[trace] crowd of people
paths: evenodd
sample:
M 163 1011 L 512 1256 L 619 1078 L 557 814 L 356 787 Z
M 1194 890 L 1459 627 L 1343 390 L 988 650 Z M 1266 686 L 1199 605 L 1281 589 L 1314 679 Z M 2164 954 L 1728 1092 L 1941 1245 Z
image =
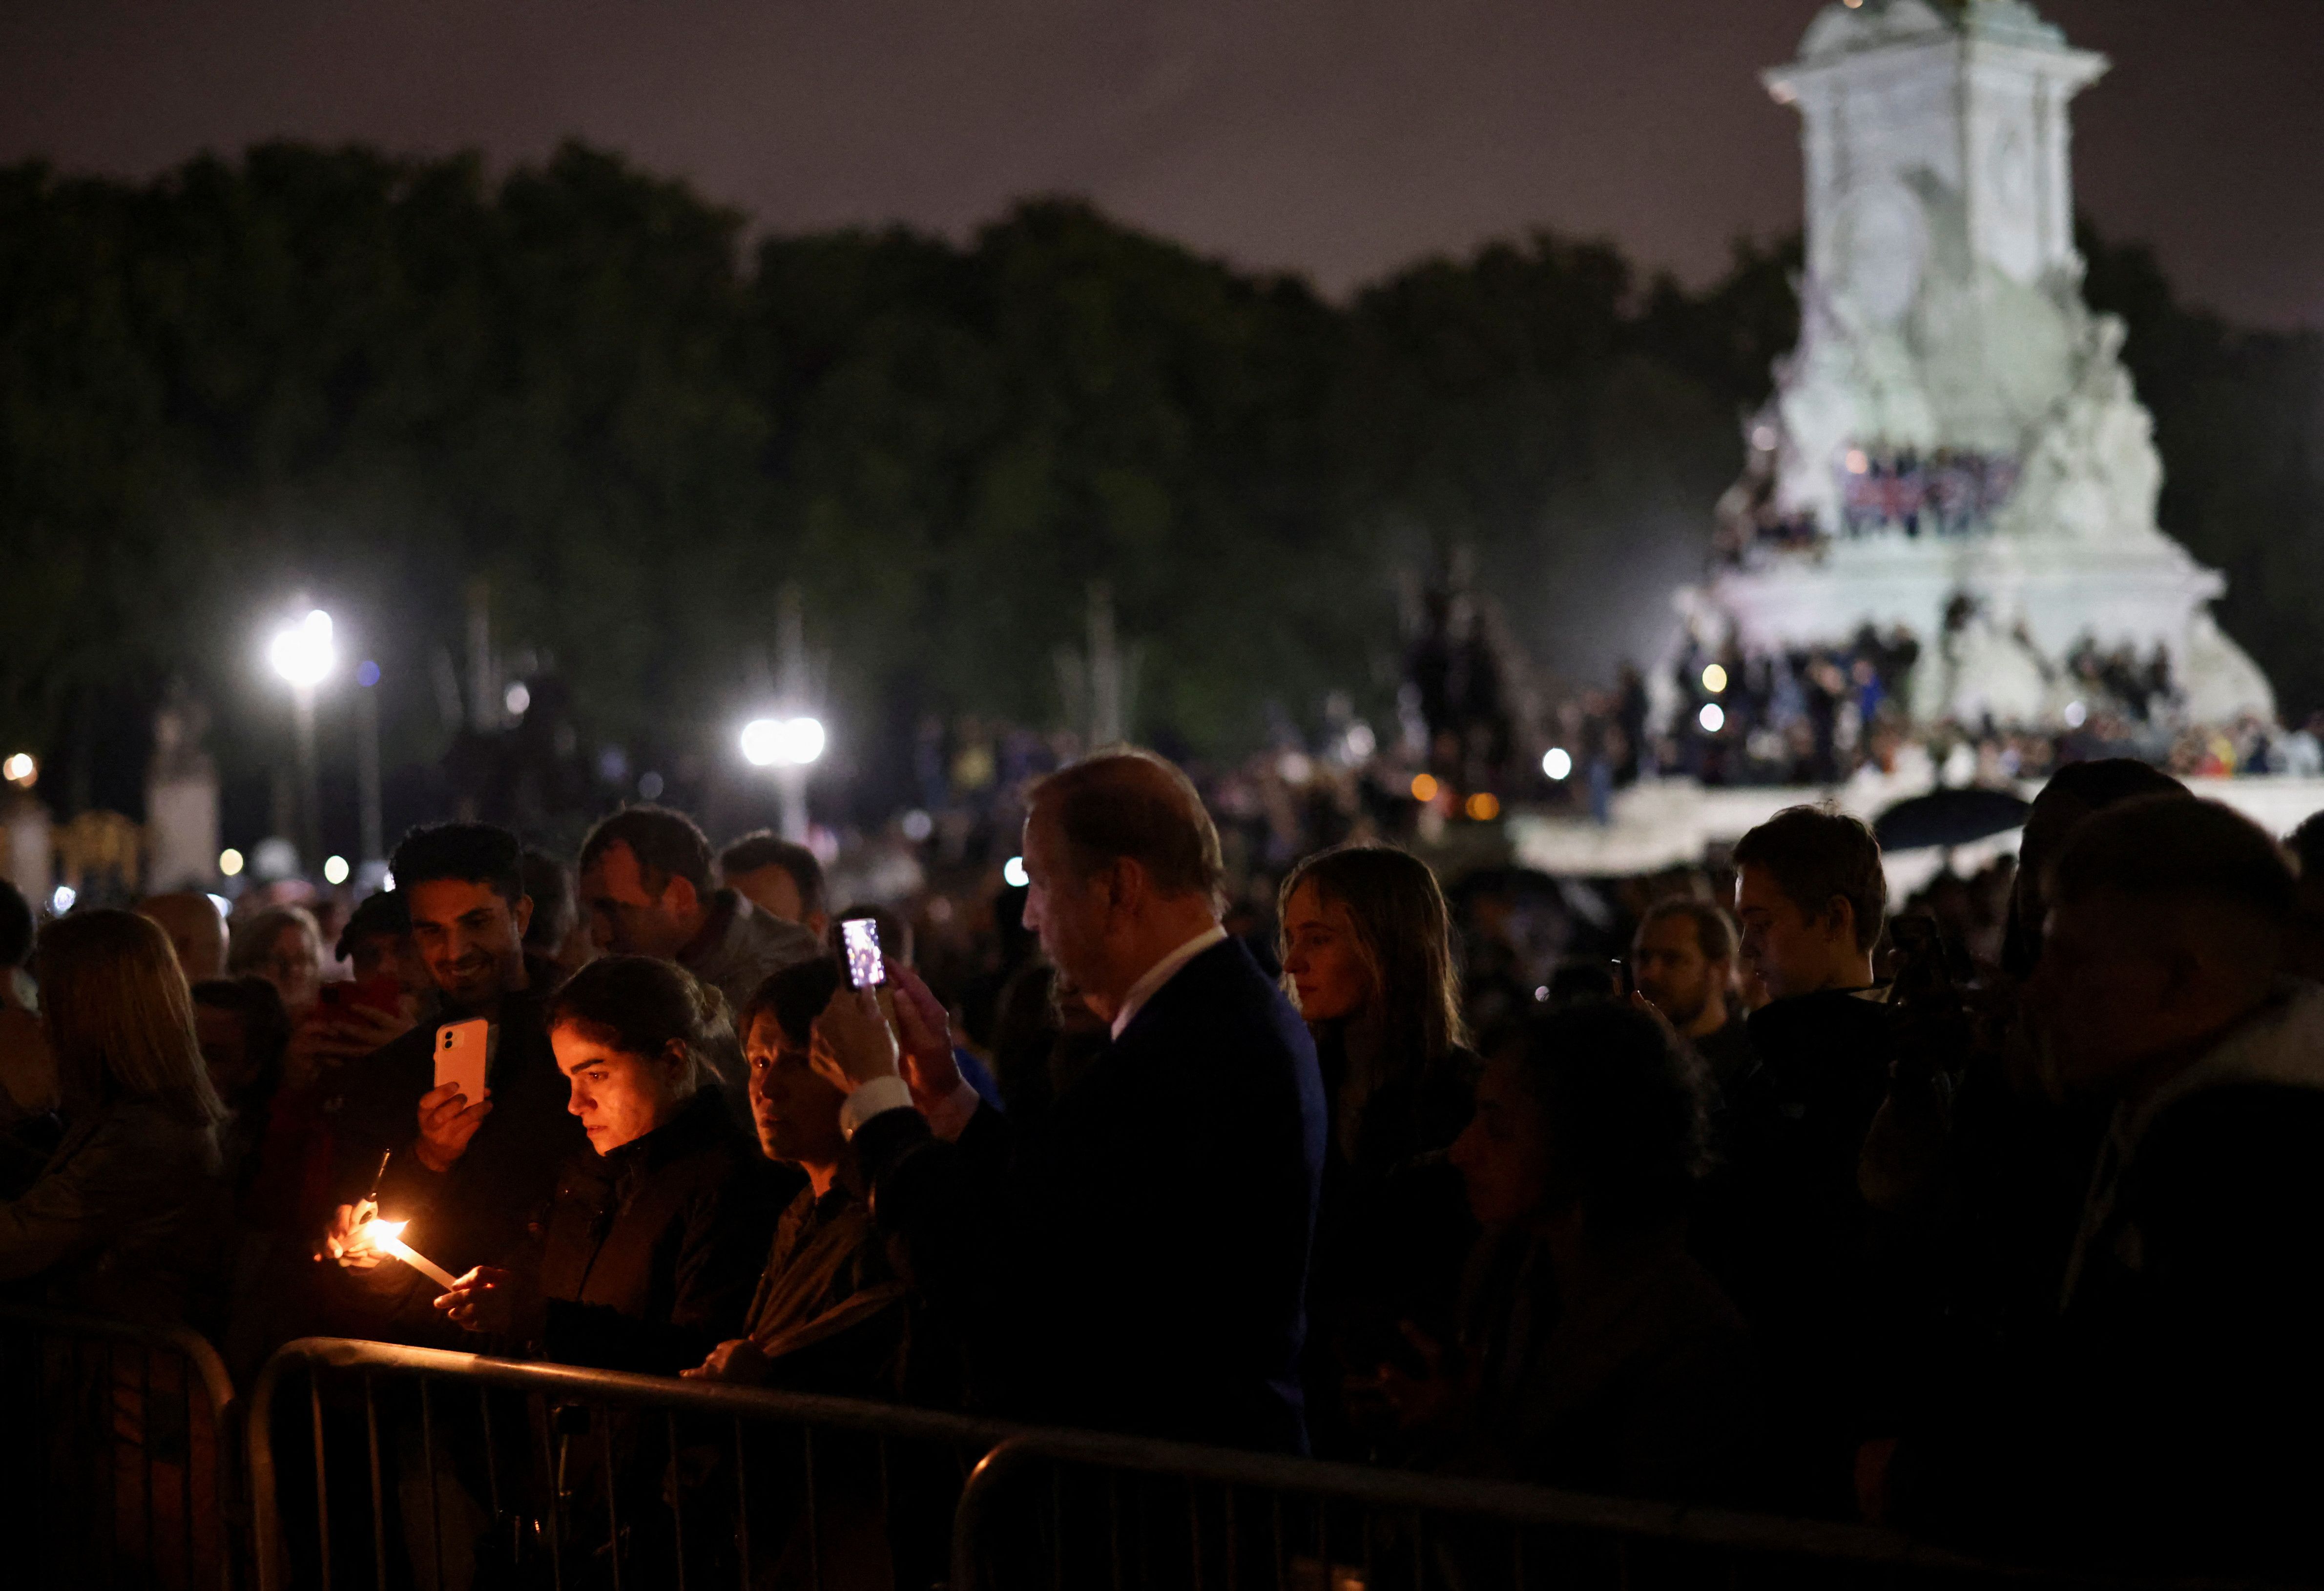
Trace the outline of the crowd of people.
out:
M 758 833 L 717 850 L 684 814 L 647 805 L 605 816 L 567 863 L 477 822 L 416 828 L 328 947 L 307 911 L 275 906 L 226 921 L 198 895 L 35 920 L 0 888 L 0 1283 L 23 1297 L 195 1324 L 245 1374 L 292 1337 L 354 1336 L 1698 1504 L 1877 1521 L 2016 1559 L 2234 1573 L 2312 1568 L 2301 1521 L 2324 1474 L 2303 1436 L 2324 1410 L 2324 819 L 2280 841 L 2144 762 L 2103 759 L 2061 768 L 2034 804 L 2018 866 L 1891 913 L 1878 844 L 1861 823 L 1818 807 L 1789 808 L 1742 838 L 1723 872 L 1643 880 L 1621 897 L 1618 956 L 1567 960 L 1536 987 L 1488 907 L 1463 920 L 1426 864 L 1360 832 L 1282 864 L 1263 913 L 1228 887 L 1236 835 L 1171 761 L 1114 750 L 1038 776 L 1025 795 L 1016 884 L 991 900 L 999 952 L 983 966 L 917 967 L 915 920 L 839 905 L 813 851 Z M 846 921 L 877 923 L 886 981 L 864 988 L 840 950 Z

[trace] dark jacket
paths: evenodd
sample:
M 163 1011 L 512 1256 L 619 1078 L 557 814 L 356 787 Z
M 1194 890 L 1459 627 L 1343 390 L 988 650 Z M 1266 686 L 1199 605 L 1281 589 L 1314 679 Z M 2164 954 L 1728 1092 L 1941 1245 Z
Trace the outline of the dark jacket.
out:
M 1475 1422 L 1455 1436 L 1434 1467 L 1586 1491 L 1695 1502 L 1736 1502 L 1748 1494 L 1763 1403 L 1743 1318 L 1710 1276 L 1675 1241 L 1642 1246 L 1635 1259 L 1580 1299 L 1562 1294 L 1545 1241 L 1507 1232 L 1488 1234 L 1478 1243 L 1464 1287 L 1462 1348 L 1479 1376 Z
M 705 1087 L 661 1127 L 601 1157 L 593 1152 L 567 1162 L 532 1257 L 548 1310 L 540 1354 L 563 1363 L 669 1375 L 698 1364 L 718 1342 L 740 1336 L 779 1214 L 797 1182 L 763 1159 L 713 1089 Z
M 2141 1107 L 2118 1109 L 2096 1168 L 2062 1309 L 2051 1329 L 2016 1349 L 1902 1444 L 1891 1470 L 1891 1494 L 1900 1523 L 2007 1553 L 2132 1561 L 2144 1572 L 2314 1574 L 2313 1513 L 2324 1476 L 2314 1432 L 2324 1421 L 2324 1363 L 2314 1337 L 2324 1312 L 2324 990 L 2304 983 L 2286 990 Z
M 867 1122 L 855 1137 L 882 1226 L 903 1240 L 916 1283 L 949 1302 L 995 1401 L 1032 1417 L 1173 1439 L 1290 1451 L 1305 1448 L 1300 1370 L 1307 1262 L 1324 1147 L 1324 1104 L 1311 1039 L 1287 1002 L 1240 942 L 1227 941 L 1192 959 L 1139 1011 L 1122 1035 L 1057 1099 L 1041 1128 L 1017 1135 L 1001 1113 L 979 1108 L 957 1145 L 936 1143 L 916 1112 L 893 1110 Z
M 791 1390 L 837 1395 L 896 1399 L 906 1395 L 903 1359 L 912 1309 L 908 1288 L 891 1265 L 868 1205 L 855 1190 L 837 1182 L 823 1195 L 803 1187 L 782 1212 L 747 1315 L 745 1334 L 770 1363 L 767 1383 Z
M 1452 1336 L 1463 1261 L 1478 1237 L 1462 1179 L 1446 1153 L 1472 1115 L 1477 1057 L 1464 1049 L 1452 1049 L 1432 1066 L 1415 1057 L 1351 1099 L 1344 1036 L 1334 1024 L 1318 1034 L 1318 1059 L 1334 1127 L 1327 1144 L 1310 1280 L 1307 1415 L 1314 1450 L 1324 1456 L 1360 1456 L 1366 1445 L 1349 1415 L 1342 1389 L 1347 1376 L 1368 1375 L 1406 1346 L 1399 1326 L 1408 1320 L 1441 1341 Z
M 1782 1503 L 1818 1511 L 1848 1511 L 1851 1457 L 1858 1441 L 1891 1428 L 1897 1384 L 1913 1367 L 1912 1257 L 1894 1252 L 1889 1231 L 1864 1198 L 1858 1181 L 1864 1141 L 1887 1090 L 1893 1049 L 1891 1014 L 1876 991 L 1831 991 L 1773 1001 L 1750 1016 L 1748 1036 L 1764 1069 L 1721 1125 L 1726 1166 L 1706 1187 L 1696 1250 L 1749 1321 L 1767 1375 L 1772 1407 L 1788 1427 L 1779 1446 L 1794 1489 Z
M 105 1313 L 170 1320 L 185 1318 L 190 1298 L 219 1277 L 227 1202 L 214 1127 L 191 1123 L 153 1100 L 132 1099 L 87 1114 L 69 1129 L 36 1182 L 19 1197 L 0 1203 L 0 1283 L 39 1278 L 39 1291 L 49 1301 Z
M 479 1265 L 500 1265 L 528 1240 L 530 1223 L 557 1191 L 561 1169 L 577 1154 L 594 1153 L 570 1106 L 570 1085 L 557 1065 L 542 1020 L 549 991 L 544 979 L 504 997 L 494 1026 L 487 1082 L 493 1106 L 458 1161 L 441 1175 L 428 1169 L 416 1155 L 418 1100 L 434 1087 L 436 1025 L 422 1025 L 360 1063 L 339 1117 L 334 1203 L 362 1200 L 376 1179 L 382 1219 L 408 1221 L 402 1241 L 456 1276 Z M 431 1309 L 440 1289 L 409 1268 L 391 1260 L 364 1276 L 346 1275 L 334 1293 L 340 1306 L 355 1314 L 364 1334 L 423 1344 L 463 1346 L 463 1338 Z

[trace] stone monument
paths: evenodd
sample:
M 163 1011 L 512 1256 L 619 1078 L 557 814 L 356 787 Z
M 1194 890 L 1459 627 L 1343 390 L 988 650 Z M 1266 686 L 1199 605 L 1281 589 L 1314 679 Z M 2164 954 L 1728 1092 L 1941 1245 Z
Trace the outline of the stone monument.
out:
M 1720 569 L 1678 600 L 1695 633 L 1760 651 L 1844 642 L 1866 625 L 1908 631 L 1922 647 L 1908 704 L 1914 716 L 2034 726 L 2057 722 L 2076 691 L 2062 660 L 2083 642 L 2166 658 L 2179 712 L 2200 723 L 2274 714 L 2268 682 L 2209 613 L 2225 583 L 2163 532 L 2154 517 L 2162 474 L 2151 423 L 2119 359 L 2123 326 L 2084 305 L 2073 236 L 2068 101 L 2107 69 L 2104 57 L 2072 47 L 2024 0 L 1850 0 L 1827 5 L 1805 32 L 1798 60 L 1764 74 L 1772 96 L 1803 115 L 1806 231 L 1800 344 L 1778 367 L 1775 394 L 1748 427 L 1746 474 L 1720 503 Z

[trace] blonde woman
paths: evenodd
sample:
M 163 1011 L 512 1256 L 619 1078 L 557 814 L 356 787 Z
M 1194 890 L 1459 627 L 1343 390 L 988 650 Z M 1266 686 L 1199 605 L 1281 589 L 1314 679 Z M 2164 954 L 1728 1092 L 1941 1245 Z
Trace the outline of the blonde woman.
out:
M 51 923 L 40 936 L 36 955 L 45 1038 L 54 1058 L 67 1134 L 36 1181 L 20 1197 L 0 1202 L 0 1283 L 42 1277 L 51 1299 L 115 1314 L 182 1316 L 189 1280 L 211 1274 L 224 1209 L 216 1127 L 225 1113 L 201 1059 L 188 987 L 164 931 L 129 911 L 94 909 Z

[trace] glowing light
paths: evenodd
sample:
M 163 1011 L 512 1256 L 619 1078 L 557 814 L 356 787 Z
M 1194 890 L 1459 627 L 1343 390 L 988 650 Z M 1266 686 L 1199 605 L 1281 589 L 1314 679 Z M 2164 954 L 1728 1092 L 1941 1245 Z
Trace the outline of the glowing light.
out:
M 456 1278 L 402 1242 L 400 1235 L 409 1222 L 389 1222 L 374 1219 L 362 1228 L 360 1236 L 367 1246 L 395 1256 L 444 1287 L 449 1288 L 456 1284 Z
M 2080 728 L 2086 722 L 2088 714 L 2086 705 L 2079 700 L 2069 702 L 2063 710 L 2064 722 L 2070 728 Z
M 1725 722 L 1725 712 L 1717 703 L 1704 704 L 1698 716 L 1698 721 L 1704 732 L 1716 733 L 1723 728 Z
M 637 782 L 637 789 L 641 798 L 648 801 L 658 800 L 665 787 L 665 780 L 657 771 L 649 770 L 641 776 Z
M 0 765 L 0 777 L 4 777 L 8 783 L 29 788 L 37 781 L 38 767 L 36 759 L 29 752 L 18 752 L 8 757 Z
M 350 869 L 349 865 L 344 857 L 334 855 L 327 858 L 323 864 L 322 872 L 327 882 L 334 886 L 344 884 L 349 877 Z
M 1410 786 L 1410 795 L 1415 801 L 1425 804 L 1434 801 L 1440 789 L 1438 779 L 1425 772 L 1415 776 Z
M 234 848 L 226 848 L 220 852 L 217 864 L 220 875 L 229 878 L 239 876 L 243 871 L 245 864 L 243 853 Z
M 1752 438 L 1754 446 L 1762 452 L 1771 451 L 1775 447 L 1778 438 L 1776 431 L 1771 426 L 1759 426 L 1753 430 Z
M 1029 874 L 1021 856 L 1013 856 L 1003 865 L 1002 873 L 1004 881 L 1010 887 L 1024 887 L 1029 885 Z
M 1714 662 L 1705 667 L 1701 675 L 1701 682 L 1704 690 L 1713 694 L 1720 694 L 1727 688 L 1729 678 L 1727 672 L 1721 665 Z
M 310 689 L 327 678 L 336 665 L 332 620 L 327 613 L 318 609 L 310 611 L 304 618 L 277 632 L 269 648 L 269 662 L 286 681 L 301 689 Z
M 902 816 L 899 825 L 902 833 L 907 840 L 914 843 L 923 842 L 930 837 L 934 829 L 933 818 L 924 809 L 909 809 Z
M 1342 740 L 1348 760 L 1360 762 L 1371 758 L 1377 748 L 1377 737 L 1368 723 L 1359 721 L 1350 725 Z
M 1869 460 L 1865 452 L 1859 449 L 1850 449 L 1846 455 L 1845 464 L 1849 473 L 1856 474 L 1865 474 L 1869 469 Z
M 1279 776 L 1286 783 L 1296 786 L 1304 786 L 1313 774 L 1313 765 L 1310 759 L 1303 753 L 1294 750 L 1283 753 L 1277 759 L 1277 769 Z
M 358 685 L 365 688 L 375 686 L 381 676 L 380 666 L 374 661 L 367 659 L 358 665 L 355 675 Z
M 507 713 L 512 717 L 521 717 L 530 705 L 531 699 L 529 688 L 524 682 L 519 681 L 510 685 L 505 691 L 503 700 Z
M 1471 819 L 1480 822 L 1489 822 L 1499 816 L 1500 806 L 1498 797 L 1489 792 L 1480 791 L 1471 795 L 1465 804 L 1465 812 Z
M 50 903 L 52 915 L 61 916 L 70 911 L 78 897 L 77 892 L 70 885 L 59 884 L 53 890 Z
M 1563 781 L 1570 776 L 1573 765 L 1571 754 L 1563 748 L 1553 747 L 1543 756 L 1542 768 L 1545 775 L 1553 781 Z
M 817 719 L 804 716 L 787 719 L 761 718 L 746 724 L 741 734 L 741 749 L 745 759 L 755 766 L 807 766 L 817 760 L 824 751 L 826 739 L 824 727 Z

